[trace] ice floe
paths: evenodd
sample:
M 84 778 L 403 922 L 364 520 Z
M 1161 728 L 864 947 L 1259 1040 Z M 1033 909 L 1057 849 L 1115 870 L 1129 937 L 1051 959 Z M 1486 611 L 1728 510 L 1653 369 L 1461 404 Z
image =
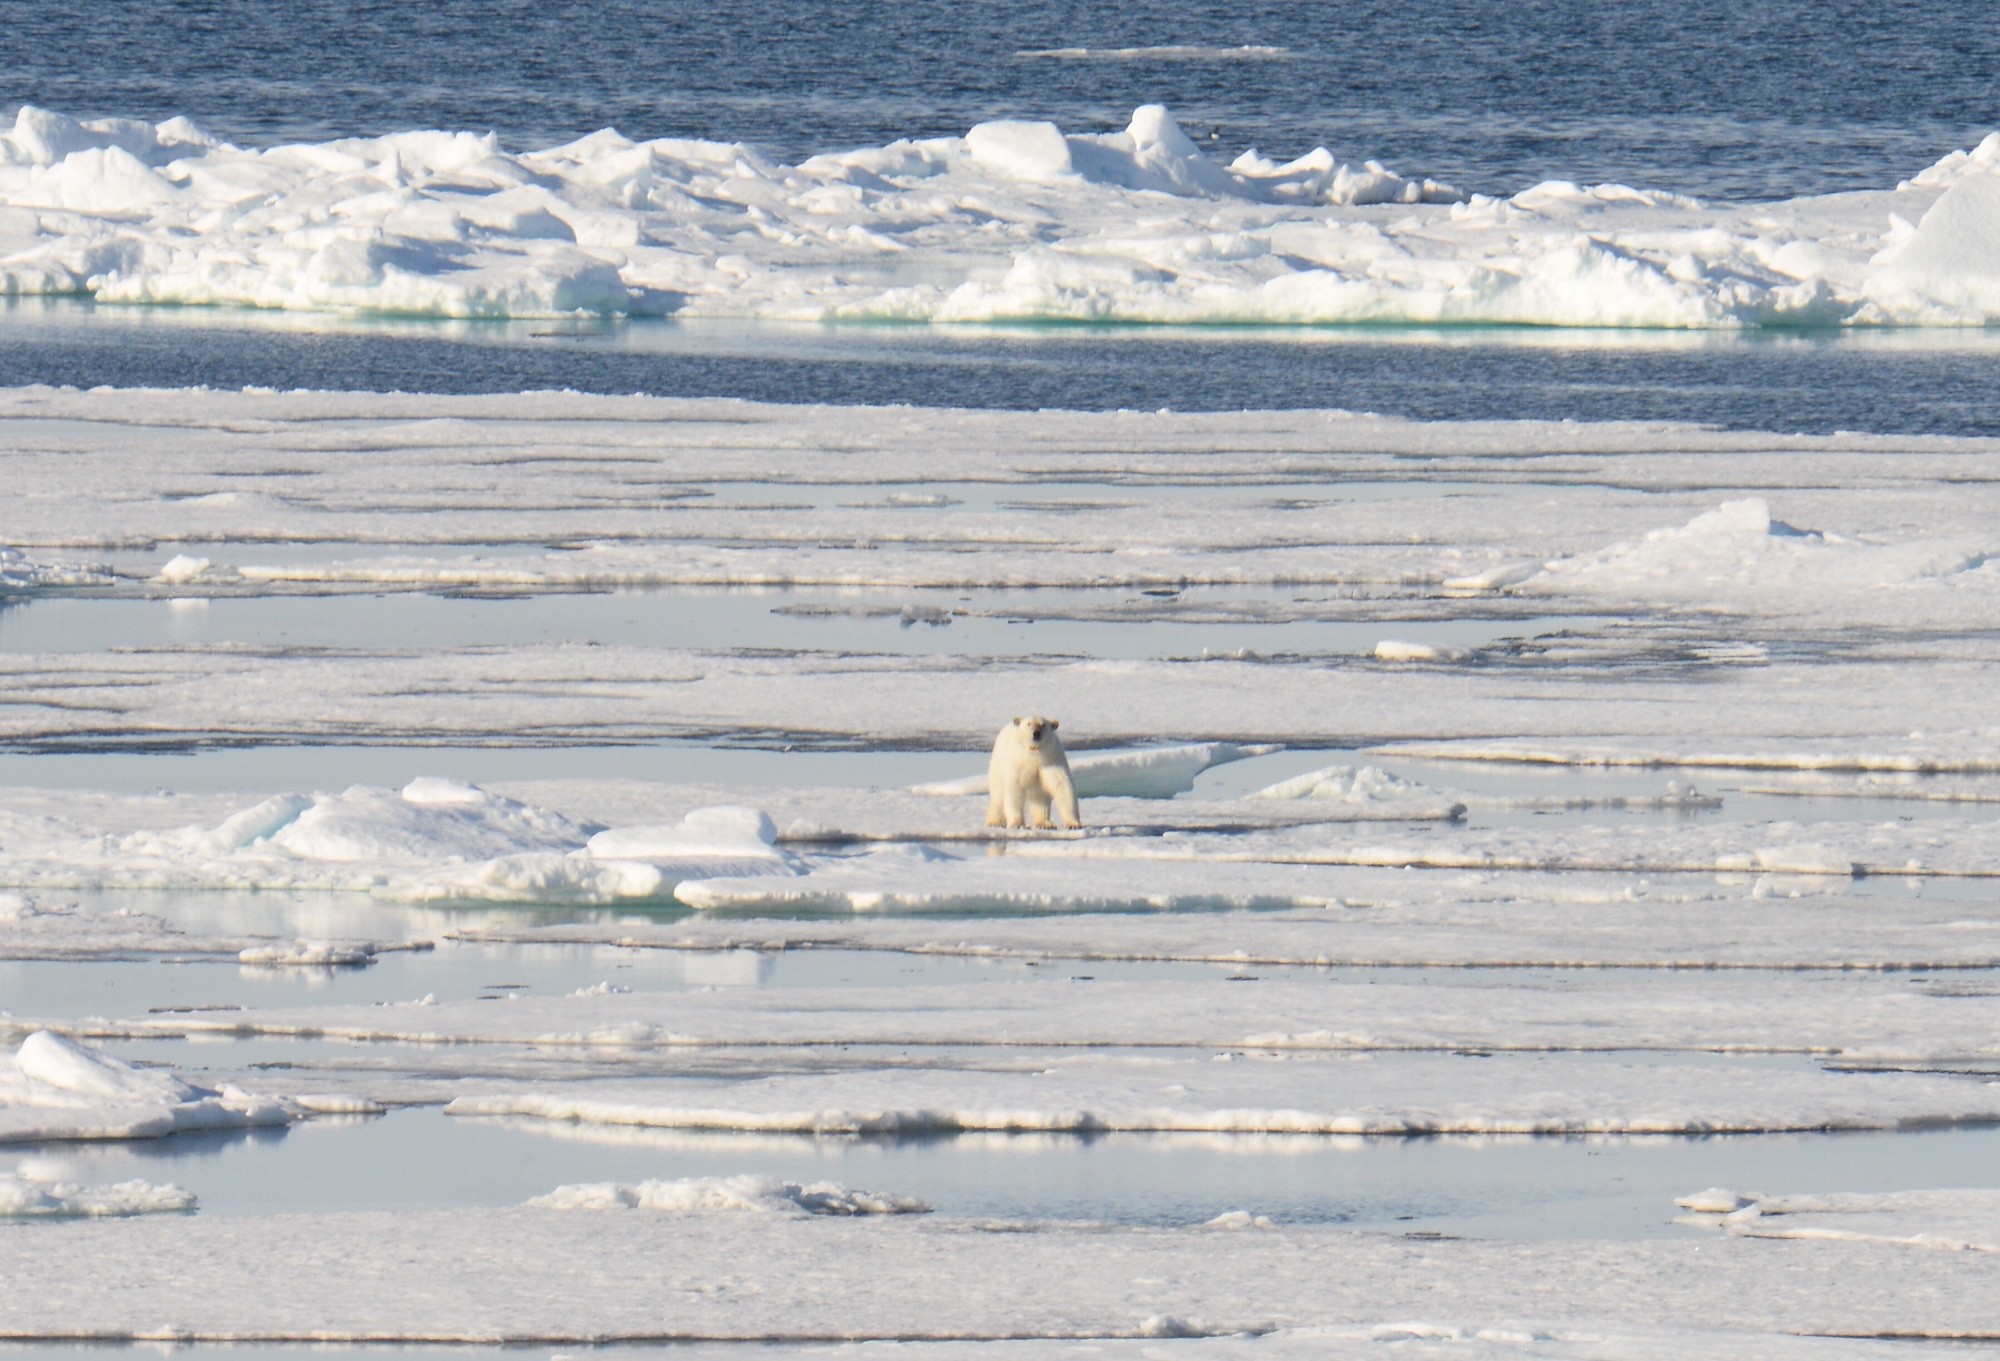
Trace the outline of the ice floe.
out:
M 1007 918 L 925 920 L 870 913 L 834 920 L 710 916 L 666 922 L 622 913 L 610 920 L 548 924 L 493 920 L 461 921 L 451 935 L 465 941 L 546 944 L 595 943 L 705 953 L 823 949 L 897 952 L 1005 960 L 1137 960 L 1365 968 L 1463 967 L 1835 970 L 1981 970 L 2000 965 L 2000 918 L 1987 903 L 1911 897 L 1887 911 L 1881 899 L 1834 880 L 1813 893 L 1756 892 L 1761 879 L 1729 883 L 1712 876 L 1664 877 L 1535 871 L 1429 875 L 1380 868 L 1345 871 L 1324 903 L 1252 913 L 1152 915 L 1142 922 L 1080 911 L 1086 890 L 1132 906 L 1175 879 L 1153 880 L 1146 861 L 1106 866 L 1086 862 L 1049 868 L 1052 888 L 1080 908 L 1071 914 Z M 1306 904 L 1329 888 L 1315 868 L 1226 864 L 1196 880 L 1219 894 L 1262 892 Z
M 103 586 L 114 580 L 110 574 L 100 569 L 49 561 L 30 556 L 16 549 L 0 545 L 0 600 L 51 587 Z
M 1337 159 L 1326 147 L 1283 160 L 1248 149 L 1227 164 L 1195 145 L 1161 105 L 1144 105 L 1116 132 L 1068 131 L 1048 122 L 998 118 L 952 136 L 815 156 L 789 167 L 744 144 L 674 140 L 634 142 L 608 128 L 563 146 L 515 153 L 488 135 L 433 130 L 254 149 L 220 144 L 190 124 L 77 119 L 28 105 L 0 140 L 0 292 L 88 294 L 103 302 L 219 304 L 460 316 L 546 316 L 577 312 L 950 321 L 1060 319 L 1159 322 L 1407 322 L 1682 327 L 1830 324 L 1978 324 L 2000 313 L 1990 211 L 2000 134 L 1882 191 L 1767 204 L 1707 205 L 1663 190 L 1549 181 L 1500 199 Z
M 94 1048 L 45 1030 L 29 1034 L 12 1055 L 0 1055 L 0 1142 L 41 1142 L 55 1140 L 151 1138 L 186 1130 L 281 1125 L 297 1119 L 300 1107 L 279 1100 L 256 1096 L 226 1085 L 217 1091 L 193 1085 L 164 1070 L 140 1068 Z
M 0 1220 L 11 1218 L 89 1218 L 186 1211 L 196 1208 L 196 1196 L 179 1186 L 155 1184 L 136 1179 L 104 1185 L 86 1185 L 68 1181 L 50 1181 L 12 1173 L 0 1173 Z
M 836 1216 L 929 1213 L 930 1207 L 920 1199 L 889 1193 L 853 1189 L 836 1182 L 825 1181 L 803 1184 L 757 1175 L 566 1185 L 526 1203 L 530 1208 L 591 1211 L 635 1209 L 685 1214 L 737 1213 Z
M 1791 1130 L 1876 1129 L 1988 1122 L 2000 1117 L 2000 1086 L 1944 1076 L 1842 1073 L 1714 1064 L 1555 1061 L 1546 1057 L 1398 1055 L 1369 1060 L 1308 1054 L 1250 1056 L 1229 1052 L 1195 1058 L 1069 1055 L 1037 1065 L 901 1068 L 776 1075 L 726 1082 L 656 1076 L 643 1083 L 525 1083 L 451 1101 L 447 1113 L 467 1117 L 524 1117 L 612 1126 L 917 1137 L 973 1131 L 1092 1133 L 1119 1131 L 1230 1132 L 1339 1135 L 1539 1134 L 1710 1134 Z
M 1682 1222 L 1711 1226 L 1741 1237 L 1866 1241 L 1946 1250 L 2000 1253 L 2000 1193 L 1990 1190 L 1944 1190 L 1794 1195 L 1769 1195 L 1715 1188 L 1678 1199 L 1677 1204 L 1690 1213 Z
M 289 944 L 248 947 L 238 952 L 238 960 L 243 964 L 278 968 L 293 967 L 315 968 L 364 967 L 375 962 L 376 950 L 369 944 L 349 945 L 319 940 L 299 940 Z
M 626 1342 L 832 1343 L 883 1340 L 991 1345 L 1012 1338 L 1025 1355 L 1062 1355 L 1065 1341 L 1216 1336 L 1224 1357 L 1363 1355 L 1381 1350 L 1426 1357 L 1752 1357 L 1917 1355 L 1924 1341 L 2000 1331 L 1994 1254 L 1922 1252 L 1875 1242 L 1755 1243 L 1729 1238 L 1634 1242 L 1435 1240 L 1276 1223 L 1269 1231 L 964 1221 L 937 1216 L 567 1214 L 517 1209 L 112 1219 L 81 1232 L 0 1233 L 9 1331 L 24 1338 L 406 1341 L 586 1345 Z M 1900 1340 L 1800 1346 L 1827 1334 Z M 182 1268 L 160 1272 L 163 1254 Z
M 478 1001 L 447 1000 L 367 1006 L 307 1006 L 164 1014 L 84 1023 L 84 1033 L 117 1036 L 285 1035 L 352 1039 L 674 1050 L 749 1045 L 830 1049 L 842 1045 L 951 1047 L 1124 1046 L 1354 1053 L 1426 1050 L 1675 1050 L 1812 1055 L 1858 1062 L 1943 1064 L 1986 1060 L 2000 1051 L 1984 1009 L 1944 988 L 1885 983 L 1866 974 L 1585 970 L 1551 987 L 1522 987 L 1501 971 L 1481 972 L 1448 989 L 1417 979 L 1273 980 L 1192 989 L 1176 982 L 1006 981 L 971 989 L 948 985 L 713 990 L 555 997 L 522 995 L 502 1008 Z
M 625 837 L 630 855 L 613 854 L 617 840 L 592 848 L 593 826 L 459 782 L 425 777 L 396 790 L 357 785 L 337 794 L 278 794 L 230 812 L 218 822 L 123 832 L 92 831 L 61 818 L 0 818 L 0 881 L 68 887 L 190 889 L 297 889 L 365 892 L 402 901 L 594 901 L 656 898 L 671 892 L 675 875 L 787 871 L 791 863 L 770 845 L 768 819 L 755 810 L 725 808 L 692 811 L 681 829 L 633 828 Z M 256 964 L 357 963 L 376 946 L 364 942 L 260 944 L 242 946 L 242 962 Z

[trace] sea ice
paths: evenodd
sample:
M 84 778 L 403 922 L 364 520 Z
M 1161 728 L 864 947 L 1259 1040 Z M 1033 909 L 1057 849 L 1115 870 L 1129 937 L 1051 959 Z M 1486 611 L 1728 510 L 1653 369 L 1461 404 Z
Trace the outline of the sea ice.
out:
M 179 1186 L 155 1184 L 136 1179 L 105 1185 L 84 1185 L 67 1181 L 48 1181 L 16 1174 L 0 1173 L 0 1221 L 9 1218 L 81 1217 L 91 1218 L 193 1210 L 197 1197 Z
M 256 149 L 222 145 L 185 121 L 79 120 L 28 105 L 0 143 L 0 293 L 85 293 L 102 302 L 226 304 L 456 316 L 547 316 L 578 312 L 960 321 L 1037 319 L 1263 323 L 1398 322 L 1680 327 L 1828 324 L 1979 324 L 2000 314 L 2000 269 L 1988 212 L 2000 133 L 1893 188 L 1768 204 L 1706 204 L 1666 191 L 1548 181 L 1503 199 L 1474 195 L 1317 149 L 1285 161 L 1249 149 L 1226 164 L 1197 147 L 1161 105 L 1141 106 L 1121 132 L 1067 132 L 1048 122 L 997 118 L 958 136 L 904 141 L 782 165 L 747 145 L 665 139 L 638 144 L 607 128 L 564 146 L 512 153 L 490 136 L 429 130 Z
M 686 1214 L 741 1213 L 830 1216 L 929 1213 L 930 1207 L 921 1200 L 896 1194 L 852 1189 L 836 1182 L 793 1183 L 764 1175 L 643 1181 L 635 1184 L 597 1183 L 567 1185 L 525 1203 L 531 1208 L 562 1210 L 600 1210 L 637 1209 Z
M 113 581 L 111 575 L 99 569 L 44 560 L 30 556 L 16 549 L 0 546 L 0 602 L 9 597 L 51 587 L 102 586 Z
M 0 1142 L 43 1142 L 52 1140 L 150 1138 L 185 1130 L 286 1124 L 298 1117 L 299 1109 L 283 1101 L 257 1096 L 226 1085 L 217 1091 L 195 1086 L 165 1071 L 138 1068 L 115 1057 L 48 1031 L 29 1033 L 12 1056 L 0 1055 Z
M 1934 1340 L 2000 1331 L 2000 1269 L 1994 1254 L 1927 1252 L 1882 1242 L 1749 1242 L 1734 1238 L 1633 1242 L 1435 1240 L 1281 1224 L 1251 1233 L 1222 1227 L 1122 1228 L 1091 1224 L 970 1222 L 942 1216 L 568 1214 L 516 1209 L 123 1219 L 0 1234 L 0 1329 L 23 1339 L 436 1342 L 590 1345 L 694 1340 L 806 1344 L 874 1339 L 1041 1343 L 1031 1356 L 1065 1340 L 1138 1339 L 1172 1333 L 1239 1337 L 1225 1356 L 1262 1357 L 1265 1342 L 1301 1331 L 1278 1356 L 1366 1355 L 1383 1349 L 1422 1356 L 1591 1358 L 1889 1356 L 1849 1340 L 1801 1349 L 1799 1335 L 1874 1338 L 1894 1334 L 1897 1357 Z M 1652 1340 L 1622 1354 L 1629 1334 Z
M 1031 917 L 929 920 L 867 914 L 832 921 L 710 916 L 671 922 L 631 916 L 562 924 L 462 920 L 449 934 L 470 942 L 589 943 L 685 951 L 861 950 L 1013 960 L 1164 960 L 1241 966 L 1602 968 L 1935 971 L 1982 970 L 2000 960 L 2000 918 L 1987 903 L 1911 897 L 1885 912 L 1882 901 L 1836 879 L 1798 897 L 1756 892 L 1759 881 L 1720 883 L 1718 877 L 1516 872 L 1426 875 L 1377 868 L 1344 870 L 1324 905 L 1246 913 L 1149 914 L 1144 920 L 1082 912 Z M 1258 892 L 1305 901 L 1329 889 L 1321 869 L 1231 863 L 1209 867 L 1198 877 L 1150 878 L 1148 861 L 1049 865 L 1048 878 L 1080 908 L 1087 893 L 1135 905 L 1150 894 L 1202 885 L 1218 895 Z
M 367 1006 L 309 1006 L 163 1014 L 89 1022 L 89 1033 L 132 1037 L 281 1035 L 431 1043 L 531 1044 L 587 1052 L 593 1047 L 672 1050 L 702 1047 L 867 1045 L 980 1048 L 1131 1046 L 1348 1053 L 1427 1050 L 1572 1051 L 1665 1050 L 1812 1055 L 1865 1063 L 1943 1064 L 1984 1062 L 2000 1051 L 1984 1009 L 1944 989 L 1886 982 L 1867 974 L 1582 970 L 1555 986 L 1524 987 L 1501 971 L 1483 971 L 1448 989 L 1423 980 L 1272 980 L 1192 989 L 1180 982 L 1005 981 L 975 988 L 944 985 L 713 990 L 562 997 L 520 995 L 505 1007 L 463 999 Z
M 238 952 L 238 961 L 244 964 L 272 967 L 356 967 L 374 964 L 376 956 L 375 948 L 367 944 L 349 945 L 319 940 L 299 940 L 290 944 L 248 947 Z
M 1681 1222 L 1713 1226 L 1741 1237 L 1866 1241 L 1945 1250 L 2000 1253 L 2000 1192 L 1989 1190 L 1927 1190 L 1886 1193 L 1843 1193 L 1808 1195 L 1742 1194 L 1716 1189 L 1681 1198 L 1676 1204 L 1692 1213 Z
M 526 1081 L 454 1098 L 445 1110 L 456 1116 L 523 1117 L 596 1125 L 917 1138 L 970 1131 L 1092 1133 L 1119 1131 L 1218 1132 L 1398 1136 L 1453 1134 L 1711 1134 L 1789 1130 L 1878 1129 L 1989 1122 L 2000 1116 L 2000 1085 L 1970 1083 L 1954 1076 L 1832 1072 L 1709 1063 L 1560 1061 L 1541 1056 L 1383 1055 L 1370 1059 L 1302 1053 L 1254 1056 L 1237 1051 L 1193 1057 L 1066 1054 L 1050 1063 L 1000 1066 L 989 1056 L 965 1067 L 892 1067 L 773 1075 L 729 1081 L 659 1075 L 640 1082 Z

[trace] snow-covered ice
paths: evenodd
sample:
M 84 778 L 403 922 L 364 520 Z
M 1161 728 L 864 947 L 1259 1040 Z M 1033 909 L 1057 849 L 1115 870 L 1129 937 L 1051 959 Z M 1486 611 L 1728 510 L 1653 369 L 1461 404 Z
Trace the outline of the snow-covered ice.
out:
M 512 153 L 488 135 L 432 130 L 256 149 L 224 145 L 188 121 L 86 120 L 24 105 L 0 147 L 0 294 L 85 293 L 101 302 L 222 304 L 455 316 L 554 316 L 573 312 L 953 321 L 1046 319 L 1233 323 L 1426 322 L 1695 328 L 1826 324 L 1979 325 L 2000 315 L 2000 243 L 1990 226 L 2000 133 L 1882 190 L 1772 203 L 1705 204 L 1662 187 L 1546 181 L 1501 200 L 1338 160 L 1324 147 L 1285 160 L 1248 149 L 1227 164 L 1206 155 L 1160 105 L 1141 106 L 1120 133 L 1066 130 L 1044 121 L 999 118 L 950 136 L 815 156 L 789 167 L 744 144 L 671 140 L 636 143 L 608 128 L 563 146 Z
M 103 971 L 174 968 L 169 1009 L 40 991 L 0 1016 L 0 1138 L 110 1138 L 449 1102 L 448 1148 L 512 1127 L 589 1141 L 940 1135 L 1008 1141 L 1128 1130 L 1207 1140 L 1437 1134 L 1610 1136 L 1869 1129 L 1871 1148 L 1940 1126 L 1969 1141 L 2000 1117 L 1994 1025 L 2000 730 L 1991 718 L 2000 442 L 1882 436 L 1775 436 L 1670 425 L 1424 424 L 1337 413 L 1008 413 L 578 397 L 19 390 L 0 392 L 13 514 L 0 513 L 7 611 L 267 607 L 283 621 L 378 590 L 510 592 L 727 587 L 758 635 L 483 638 L 89 637 L 0 651 L 0 741 L 16 752 L 284 747 L 282 782 L 236 793 L 0 789 L 0 956 Z M 1893 192 L 1749 209 L 1545 186 L 1508 202 L 1362 204 L 1327 166 L 1206 165 L 1150 113 L 1118 144 L 1025 124 L 785 169 L 737 149 L 592 142 L 530 157 L 444 136 L 253 152 L 212 146 L 189 126 L 17 124 L 0 231 L 32 234 L 3 264 L 114 298 L 264 288 L 263 305 L 546 310 L 560 306 L 778 309 L 1046 307 L 1229 309 L 1362 276 L 1341 251 L 1375 233 L 1359 306 L 1572 310 L 1583 277 L 1598 308 L 1660 324 L 1980 317 L 1984 148 Z M 1175 1347 L 1193 1356 L 1873 1356 L 1877 1337 L 2000 1336 L 1992 1258 L 1993 1236 L 1988 1192 L 1727 1194 L 1723 1230 L 1642 1244 L 1456 1241 L 1294 1226 L 1257 1203 L 1159 1228 L 910 1215 L 886 1160 L 866 1193 L 724 1165 L 691 1182 L 645 1166 L 566 1172 L 508 1191 L 506 1211 L 136 1217 L 0 1233 L 0 1333 L 30 1337 L 588 1342 L 734 1338 L 831 1345 Z M 993 729 L 1012 712 L 1058 713 L 1088 802 L 1081 835 L 993 835 L 972 798 Z M 769 786 L 667 772 L 673 742 L 762 749 Z M 588 778 L 538 779 L 537 751 L 574 742 L 631 755 Z M 22 1169 L 0 1196 L 75 1209 L 93 1179 Z M 328 779 L 349 743 L 398 747 L 407 773 Z M 845 784 L 791 777 L 794 749 L 860 754 Z M 713 968 L 615 973 L 619 948 L 679 950 Z M 975 194 L 1002 224 L 944 275 Z M 868 647 L 864 630 L 944 623 L 919 648 Z M 565 941 L 610 946 L 560 968 L 509 968 Z M 1277 651 L 1226 636 L 1232 623 L 1291 628 Z M 1131 625 L 1160 643 L 1096 648 L 1088 635 Z M 470 746 L 507 778 L 454 779 Z M 1648 765 L 1706 765 L 1699 790 Z M 1014 630 L 1003 656 L 958 642 Z M 108 183 L 138 195 L 86 215 Z
M 78 1339 L 460 1341 L 579 1344 L 700 1339 L 781 1342 L 1131 1338 L 1329 1328 L 1359 1330 L 1367 1346 L 1510 1329 L 1523 1336 L 1667 1334 L 1692 1355 L 1719 1338 L 1727 1356 L 1790 1355 L 1794 1337 L 1978 1338 L 2000 1330 L 2000 1268 L 1991 1252 L 1938 1253 L 1878 1242 L 1779 1243 L 1735 1239 L 1582 1243 L 1419 1239 L 1299 1226 L 1147 1228 L 955 1221 L 943 1216 L 584 1214 L 526 1207 L 485 1211 L 331 1213 L 215 1219 L 149 1216 L 0 1235 L 0 1264 L 7 1272 L 6 1328 L 18 1337 Z M 158 1268 L 162 1258 L 194 1264 L 201 1288 Z M 1607 1355 L 1578 1344 L 1575 1357 Z
M 196 1208 L 196 1196 L 178 1186 L 155 1184 L 136 1179 L 105 1185 L 85 1185 L 67 1181 L 50 1181 L 17 1173 L 0 1173 L 0 1218 L 100 1217 L 186 1211 Z
M 1311 982 L 1284 980 L 1191 989 L 1167 982 L 1004 981 L 973 989 L 951 986 L 739 989 L 553 997 L 520 996 L 505 1006 L 457 999 L 369 1006 L 308 1006 L 180 1013 L 83 1023 L 84 1033 L 121 1036 L 290 1035 L 346 1039 L 656 1049 L 744 1046 L 1102 1047 L 1107 1046 L 1333 1052 L 1429 1051 L 1662 1050 L 1799 1054 L 1888 1063 L 1983 1061 L 2000 1053 L 1982 998 L 1849 972 L 1819 974 L 1592 971 L 1526 988 L 1502 973 L 1475 976 L 1446 989 L 1420 979 Z
M 22 1040 L 13 1055 L 0 1055 L 0 1142 L 42 1142 L 51 1140 L 149 1138 L 186 1130 L 281 1125 L 299 1117 L 299 1108 L 287 1102 L 253 1095 L 228 1085 L 216 1091 L 191 1084 L 169 1072 L 138 1067 L 89 1046 L 47 1031 L 35 1031 Z
M 1764 1195 L 1716 1188 L 1680 1199 L 1677 1203 L 1691 1213 L 1684 1222 L 1713 1226 L 1733 1235 L 1756 1238 L 1837 1239 L 1880 1242 L 1946 1250 L 2000 1253 L 2000 1194 L 1987 1190 L 1951 1190 L 1898 1192 Z
M 540 944 L 591 943 L 683 951 L 863 950 L 1002 959 L 1194 961 L 1243 966 L 1440 967 L 1978 971 L 2000 965 L 2000 920 L 1986 903 L 1912 897 L 1890 907 L 1840 881 L 1806 881 L 1811 893 L 1769 888 L 1765 878 L 1730 885 L 1712 876 L 1652 877 L 1535 871 L 1430 875 L 1380 868 L 1343 872 L 1336 895 L 1322 905 L 1246 913 L 1150 914 L 1143 922 L 1085 912 L 1082 871 L 1110 869 L 1085 881 L 1131 907 L 1156 888 L 1145 863 L 1046 865 L 1051 880 L 1065 880 L 1040 906 L 1053 907 L 1059 890 L 1073 910 L 1010 918 L 914 920 L 868 913 L 840 920 L 714 916 L 688 921 L 661 921 L 622 912 L 606 920 L 553 925 L 488 919 L 460 921 L 449 934 L 464 941 Z M 1267 891 L 1307 901 L 1318 888 L 1313 867 L 1215 866 L 1216 894 Z
M 2000 1118 L 2000 1086 L 1955 1078 L 1700 1065 L 1396 1056 L 1377 1060 L 1227 1052 L 1198 1058 L 1072 1055 L 1029 1071 L 941 1067 L 773 1076 L 729 1083 L 656 1077 L 645 1083 L 545 1083 L 455 1098 L 446 1111 L 459 1116 L 514 1116 L 615 1126 L 916 1137 L 972 1131 L 1099 1133 L 1114 1131 L 1230 1132 L 1354 1135 L 1520 1134 L 1706 1134 L 1990 1123 Z

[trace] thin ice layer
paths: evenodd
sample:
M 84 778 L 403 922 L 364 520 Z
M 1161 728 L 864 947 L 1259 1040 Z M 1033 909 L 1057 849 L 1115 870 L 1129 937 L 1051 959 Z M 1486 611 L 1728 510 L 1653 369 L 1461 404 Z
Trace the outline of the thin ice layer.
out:
M 787 920 L 717 915 L 675 922 L 622 914 L 607 920 L 550 924 L 491 919 L 453 922 L 449 935 L 470 942 L 602 944 L 699 952 L 805 950 L 854 950 L 1021 960 L 1162 960 L 1239 966 L 1688 968 L 1982 970 L 2000 963 L 2000 915 L 1990 903 L 1913 897 L 1885 911 L 1883 900 L 1839 881 L 1761 878 L 1727 884 L 1712 876 L 1660 877 L 1531 871 L 1424 875 L 1379 868 L 1341 871 L 1329 906 L 1249 913 L 1129 916 L 1088 913 L 1074 895 L 1075 914 L 1006 918 L 909 919 L 865 913 L 843 920 Z M 1217 892 L 1247 892 L 1257 880 L 1304 899 L 1327 885 L 1319 868 L 1231 865 L 1217 867 Z M 1085 864 L 1124 877 L 1126 901 L 1146 891 L 1145 864 Z
M 520 1116 L 593 1125 L 921 1138 L 970 1131 L 1093 1133 L 1116 1131 L 1225 1132 L 1350 1135 L 1517 1134 L 1702 1134 L 1983 1124 L 2000 1120 L 2000 1085 L 1936 1076 L 1865 1074 L 1692 1063 L 1563 1062 L 1531 1057 L 1397 1056 L 1373 1058 L 1229 1052 L 1201 1057 L 1069 1055 L 1039 1069 L 920 1068 L 775 1075 L 733 1082 L 657 1077 L 644 1082 L 534 1083 L 454 1099 L 445 1110 L 457 1116 Z
M 518 997 L 507 1005 L 437 999 L 364 1007 L 324 1006 L 174 1014 L 86 1024 L 87 1032 L 130 1036 L 292 1035 L 358 1039 L 660 1049 L 740 1045 L 988 1047 L 1140 1047 L 1358 1052 L 1389 1050 L 1684 1050 L 1807 1054 L 1861 1060 L 1935 1063 L 1986 1059 L 2000 1053 L 1986 1009 L 1948 990 L 1857 975 L 1643 973 L 1622 975 L 1588 971 L 1523 987 L 1504 974 L 1474 972 L 1454 987 L 1391 980 L 1267 981 L 1191 989 L 1181 982 L 1003 982 L 982 986 L 839 987 Z

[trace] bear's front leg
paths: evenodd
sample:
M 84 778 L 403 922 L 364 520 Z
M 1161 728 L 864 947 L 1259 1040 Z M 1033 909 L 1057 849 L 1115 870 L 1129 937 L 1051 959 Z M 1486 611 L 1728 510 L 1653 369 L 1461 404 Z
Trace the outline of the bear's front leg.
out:
M 1081 828 L 1080 812 L 1077 798 L 1069 772 L 1059 767 L 1047 767 L 1042 772 L 1045 806 L 1052 802 L 1056 812 L 1058 826 L 1072 830 Z
M 1008 828 L 1019 828 L 1023 825 L 1022 806 L 1022 791 L 1018 785 L 1010 782 L 1002 791 L 1003 817 L 1002 825 Z

